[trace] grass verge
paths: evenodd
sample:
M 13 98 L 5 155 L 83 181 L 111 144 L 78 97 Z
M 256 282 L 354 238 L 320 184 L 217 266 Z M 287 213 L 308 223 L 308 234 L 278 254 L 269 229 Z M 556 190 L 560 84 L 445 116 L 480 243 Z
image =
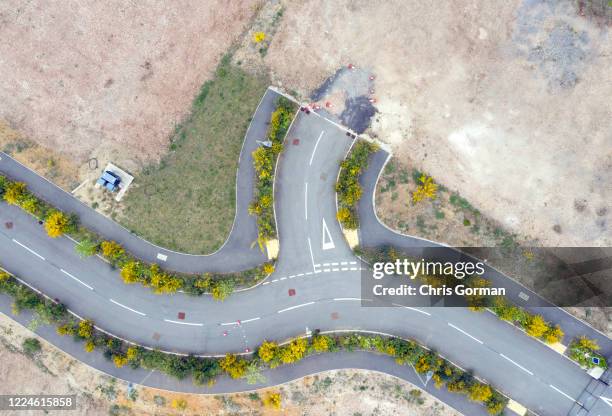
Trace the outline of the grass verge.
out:
M 169 152 L 159 163 L 145 168 L 124 200 L 125 208 L 118 218 L 119 222 L 140 236 L 165 248 L 192 254 L 208 254 L 220 248 L 228 236 L 235 216 L 235 185 L 238 160 L 245 134 L 254 111 L 268 84 L 267 78 L 250 75 L 230 63 L 230 56 L 226 55 L 221 61 L 212 80 L 206 82 L 193 102 L 190 116 L 176 129 L 171 141 Z

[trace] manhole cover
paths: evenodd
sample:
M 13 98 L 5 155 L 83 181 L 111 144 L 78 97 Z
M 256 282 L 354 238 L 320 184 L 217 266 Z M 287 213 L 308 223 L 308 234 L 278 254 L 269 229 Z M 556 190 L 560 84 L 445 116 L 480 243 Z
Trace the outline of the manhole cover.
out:
M 88 160 L 88 165 L 91 170 L 94 170 L 98 168 L 98 161 L 96 158 L 92 158 Z

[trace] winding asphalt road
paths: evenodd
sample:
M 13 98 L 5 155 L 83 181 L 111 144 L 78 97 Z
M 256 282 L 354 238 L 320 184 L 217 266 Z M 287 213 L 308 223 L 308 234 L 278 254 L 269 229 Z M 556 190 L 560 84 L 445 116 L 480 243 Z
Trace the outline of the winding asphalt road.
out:
M 257 140 L 261 140 L 266 137 L 270 115 L 275 108 L 275 102 L 279 95 L 269 88 L 260 101 L 247 130 L 240 156 L 236 182 L 236 214 L 231 232 L 223 246 L 213 254 L 205 255 L 194 255 L 176 252 L 160 247 L 137 236 L 111 219 L 100 214 L 52 183 L 26 168 L 7 155 L 0 152 L 0 172 L 14 179 L 27 183 L 30 190 L 63 211 L 77 214 L 81 222 L 90 229 L 110 240 L 117 241 L 136 257 L 151 263 L 159 262 L 167 270 L 189 273 L 238 271 L 256 267 L 268 259 L 253 242 L 257 240 L 257 230 L 256 219 L 248 214 L 248 206 L 253 197 L 254 187 L 254 178 L 252 172 L 252 153 L 258 146 Z
M 543 415 L 564 415 L 583 407 L 591 408 L 599 399 L 591 394 L 593 379 L 574 363 L 487 312 L 475 313 L 463 308 L 367 307 L 369 294 L 361 291 L 361 279 L 370 273 L 346 244 L 337 221 L 334 188 L 339 165 L 353 142 L 344 130 L 319 115 L 300 112 L 289 132 L 277 172 L 275 202 L 281 247 L 276 272 L 256 288 L 236 293 L 221 304 L 208 297 L 192 297 L 181 294 L 157 296 L 139 285 L 125 286 L 114 269 L 98 257 L 80 259 L 74 250 L 74 243 L 67 238 L 49 239 L 40 225 L 18 208 L 0 203 L 0 224 L 12 223 L 12 227 L 0 230 L 0 261 L 5 268 L 52 298 L 58 298 L 77 314 L 94 320 L 99 327 L 124 339 L 144 345 L 178 353 L 219 354 L 251 351 L 265 339 L 285 339 L 317 329 L 324 331 L 358 330 L 379 332 L 418 340 L 457 364 L 491 383 L 514 399 Z M 246 137 L 239 172 L 239 202 L 235 226 L 224 248 L 212 256 L 189 256 L 164 251 L 169 257 L 163 267 L 184 271 L 228 270 L 249 267 L 264 260 L 259 254 L 247 259 L 251 243 L 248 225 L 244 232 L 241 227 L 252 220 L 243 216 L 248 197 L 242 198 L 240 184 L 249 184 L 241 175 L 251 176 L 243 168 L 248 154 L 265 132 L 276 94 L 268 89 L 254 117 Z M 84 224 L 125 245 L 133 253 L 154 263 L 160 249 L 141 240 L 2 155 L 0 171 L 27 183 L 31 190 L 65 210 L 78 213 Z M 39 333 L 61 348 L 96 368 L 125 379 L 150 386 L 184 391 L 215 392 L 241 391 L 256 387 L 223 378 L 211 390 L 191 386 L 188 381 L 178 381 L 160 374 L 114 368 L 98 354 L 83 354 L 81 345 L 56 336 L 49 327 L 40 327 Z M 394 366 L 390 359 L 372 354 L 343 354 L 313 356 L 295 365 L 282 367 L 267 373 L 269 385 L 330 368 L 368 368 L 397 375 L 418 385 L 420 381 L 411 369 Z M 361 239 L 365 245 L 394 244 L 417 247 L 424 244 L 422 240 L 394 234 L 378 223 L 373 210 L 371 199 L 377 176 L 387 157 L 382 151 L 374 157 L 371 167 L 362 179 L 365 189 L 360 210 L 362 220 Z M 553 322 L 560 322 L 570 337 L 574 333 L 598 338 L 606 355 L 611 351 L 610 341 L 579 321 L 555 308 L 542 309 Z M 466 401 L 463 397 L 432 389 L 433 394 L 466 414 L 485 414 L 484 409 Z M 10 300 L 0 295 L 0 309 L 8 315 Z M 506 287 L 512 287 L 512 282 L 500 273 L 497 277 Z M 487 277 L 497 272 L 489 269 Z

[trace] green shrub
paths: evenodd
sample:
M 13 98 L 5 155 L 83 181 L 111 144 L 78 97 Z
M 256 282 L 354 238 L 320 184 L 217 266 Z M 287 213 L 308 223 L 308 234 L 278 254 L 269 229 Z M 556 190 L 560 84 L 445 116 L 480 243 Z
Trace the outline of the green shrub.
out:
M 598 366 L 604 369 L 607 369 L 607 363 L 604 357 L 597 353 L 600 348 L 597 342 L 583 336 L 575 339 L 570 343 L 569 350 L 569 357 L 573 360 L 577 362 L 582 366 L 589 369 Z M 594 361 L 594 357 L 598 363 L 597 365 Z
M 92 256 L 98 253 L 99 247 L 99 243 L 95 241 L 88 239 L 83 239 L 75 246 L 75 250 L 81 258 L 84 258 Z
M 359 183 L 359 176 L 367 167 L 370 154 L 378 150 L 377 146 L 366 141 L 358 140 L 353 146 L 348 156 L 341 164 L 340 174 L 336 186 L 336 190 L 338 197 L 338 207 L 337 218 L 344 228 L 350 229 L 354 229 L 358 228 L 359 224 L 357 213 L 357 204 L 362 195 L 362 189 Z
M 32 356 L 36 354 L 41 351 L 42 348 L 39 340 L 35 338 L 27 338 L 23 341 L 22 345 L 24 352 L 28 355 Z
M 274 217 L 273 196 L 273 188 L 274 172 L 278 156 L 282 151 L 284 138 L 293 118 L 296 105 L 285 97 L 279 97 L 276 109 L 271 116 L 267 137 L 272 143 L 271 148 L 260 146 L 252 153 L 254 170 L 256 175 L 255 188 L 255 195 L 249 206 L 249 214 L 257 216 L 258 236 L 258 242 L 263 252 L 266 241 L 276 238 L 276 226 Z

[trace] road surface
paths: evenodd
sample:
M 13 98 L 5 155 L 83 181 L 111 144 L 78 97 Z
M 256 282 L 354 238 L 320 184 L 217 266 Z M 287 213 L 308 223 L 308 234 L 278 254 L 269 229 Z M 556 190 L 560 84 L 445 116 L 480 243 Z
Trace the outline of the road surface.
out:
M 139 285 L 124 285 L 115 270 L 97 256 L 82 260 L 74 251 L 74 242 L 65 237 L 54 239 L 47 238 L 43 227 L 20 209 L 0 203 L 0 224 L 12 223 L 12 227 L 0 228 L 0 264 L 52 298 L 58 298 L 79 316 L 93 319 L 99 327 L 126 340 L 172 352 L 214 355 L 252 350 L 265 339 L 283 340 L 316 329 L 323 331 L 374 331 L 417 340 L 439 352 L 448 359 L 484 379 L 516 400 L 542 415 L 564 415 L 586 403 L 585 392 L 594 380 L 574 363 L 487 312 L 477 313 L 461 308 L 367 308 L 366 294 L 361 293 L 361 275 L 369 272 L 346 244 L 335 216 L 336 210 L 334 187 L 340 162 L 349 150 L 353 140 L 342 129 L 317 114 L 300 112 L 290 131 L 279 164 L 275 187 L 276 216 L 281 245 L 276 272 L 258 287 L 234 294 L 224 302 L 215 302 L 209 296 L 193 297 L 182 294 L 162 297 Z M 66 211 L 78 213 L 84 224 L 125 245 L 133 253 L 153 263 L 160 249 L 129 233 L 24 168 L 2 154 L 0 171 L 27 183 L 31 190 Z M 239 207 L 235 226 L 225 247 L 212 256 L 189 256 L 169 252 L 164 267 L 186 271 L 230 270 L 257 264 L 262 261 L 261 255 L 249 257 L 243 243 L 247 242 L 251 218 L 241 218 L 241 210 L 248 199 L 239 185 Z M 342 353 L 326 356 L 315 356 L 297 364 L 270 371 L 268 385 L 329 368 L 365 368 L 392 373 L 415 383 L 415 374 L 410 368 L 394 367 L 388 358 L 363 353 L 355 354 Z M 52 331 L 44 327 L 39 332 L 61 348 L 87 363 L 121 378 L 151 386 L 186 391 L 209 391 L 156 373 L 145 378 L 142 370 L 115 369 L 98 354 L 82 354 L 80 345 L 53 335 Z M 378 153 L 362 179 L 365 188 L 360 210 L 362 220 L 361 239 L 368 244 L 392 242 L 399 245 L 431 244 L 415 238 L 394 234 L 378 223 L 371 202 L 375 181 L 387 155 Z M 556 308 L 544 308 L 544 313 L 554 322 L 560 322 L 569 337 L 573 332 L 598 338 L 606 355 L 610 352 L 610 340 Z M 265 127 L 276 94 L 268 89 L 245 139 L 245 149 L 250 149 Z M 435 390 L 433 394 L 467 414 L 479 414 L 464 397 Z M 223 379 L 210 391 L 220 393 L 247 389 L 243 382 Z M 510 288 L 514 283 L 500 273 L 494 276 Z M 3 297 L 0 307 L 8 314 L 9 300 Z M 180 311 L 185 314 L 184 320 L 177 317 Z M 243 150 L 241 168 L 246 158 Z

